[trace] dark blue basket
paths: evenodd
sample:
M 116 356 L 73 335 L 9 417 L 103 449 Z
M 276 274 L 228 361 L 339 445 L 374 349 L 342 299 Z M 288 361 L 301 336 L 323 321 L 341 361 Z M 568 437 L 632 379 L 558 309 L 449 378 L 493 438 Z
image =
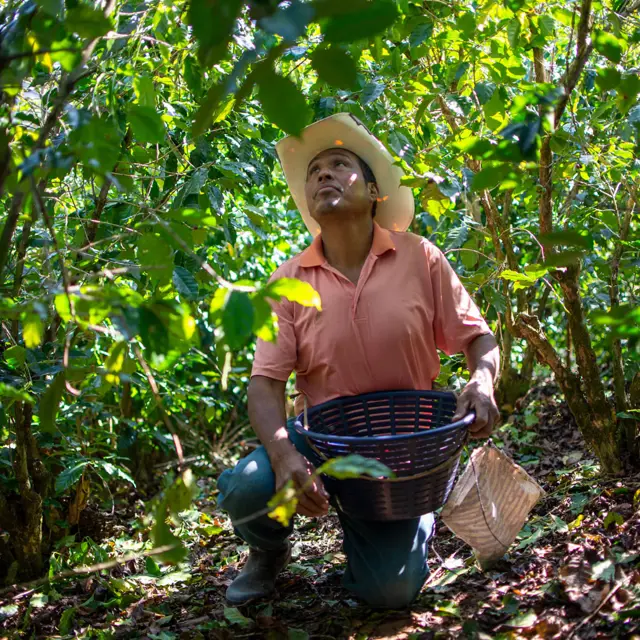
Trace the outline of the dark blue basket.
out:
M 342 511 L 354 517 L 370 520 L 401 520 L 415 518 L 438 509 L 444 504 L 454 484 L 461 451 L 466 438 L 468 427 L 475 419 L 472 413 L 454 423 L 450 423 L 456 407 L 456 396 L 449 392 L 425 391 L 389 391 L 340 398 L 309 408 L 306 413 L 307 429 L 304 411 L 295 421 L 295 429 L 306 437 L 314 453 L 313 463 L 318 466 L 327 459 L 354 454 L 379 460 L 393 471 L 397 477 L 389 479 L 363 478 L 338 480 L 326 476 L 324 483 Z

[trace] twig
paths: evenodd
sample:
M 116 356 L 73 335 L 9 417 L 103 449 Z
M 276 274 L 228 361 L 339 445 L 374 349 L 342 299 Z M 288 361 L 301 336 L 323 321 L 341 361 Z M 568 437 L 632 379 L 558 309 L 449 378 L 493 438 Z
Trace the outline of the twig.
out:
M 40 586 L 68 578 L 93 573 L 99 571 L 111 569 L 134 560 L 150 556 L 160 555 L 175 549 L 178 545 L 174 544 L 161 546 L 139 554 L 131 554 L 100 563 L 89 566 L 72 569 L 61 572 L 52 576 L 47 576 L 28 582 L 19 584 L 15 584 L 0 590 L 0 596 L 17 589 L 22 589 L 27 588 L 31 591 Z M 10 600 L 14 600 L 23 597 L 24 593 L 19 593 L 5 601 L 0 601 L 0 604 L 4 604 Z
M 567 640 L 571 640 L 575 635 L 580 628 L 581 628 L 600 612 L 602 608 L 606 605 L 620 588 L 624 586 L 628 579 L 626 578 L 618 582 L 595 610 L 581 621 L 571 632 L 567 637 Z

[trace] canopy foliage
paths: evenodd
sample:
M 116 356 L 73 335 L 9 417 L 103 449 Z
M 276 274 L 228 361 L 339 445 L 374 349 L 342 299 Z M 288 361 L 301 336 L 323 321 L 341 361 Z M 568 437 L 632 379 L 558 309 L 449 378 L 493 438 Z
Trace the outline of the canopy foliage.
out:
M 293 281 L 267 285 L 269 274 L 310 240 L 289 196 L 273 147 L 283 133 L 297 134 L 311 121 L 345 110 L 357 116 L 386 144 L 406 173 L 404 183 L 414 190 L 417 214 L 411 230 L 432 239 L 447 255 L 499 336 L 505 361 L 500 393 L 506 411 L 529 388 L 536 359 L 554 374 L 587 441 L 597 453 L 605 470 L 620 472 L 623 462 L 638 465 L 637 414 L 640 409 L 638 276 L 640 260 L 638 209 L 640 121 L 640 28 L 636 0 L 588 1 L 487 0 L 451 3 L 405 0 L 253 0 L 106 0 L 106 4 L 65 0 L 8 0 L 0 24 L 0 322 L 0 431 L 6 444 L 0 451 L 0 517 L 19 542 L 11 553 L 22 576 L 40 572 L 42 526 L 58 534 L 76 522 L 90 489 L 119 480 L 144 482 L 149 465 L 168 455 L 222 457 L 247 430 L 244 401 L 255 335 L 272 340 L 277 330 L 267 299 L 285 296 L 307 306 L 321 304 L 312 290 Z M 439 385 L 460 388 L 465 372 L 461 358 L 444 359 Z M 185 492 L 175 488 L 157 505 L 158 523 L 185 501 Z M 158 545 L 171 540 L 168 527 L 157 525 L 153 534 Z

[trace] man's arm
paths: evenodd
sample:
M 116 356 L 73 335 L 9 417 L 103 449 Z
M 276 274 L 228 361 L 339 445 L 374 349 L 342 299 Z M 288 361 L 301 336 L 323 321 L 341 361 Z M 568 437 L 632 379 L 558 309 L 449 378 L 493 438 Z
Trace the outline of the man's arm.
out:
M 286 425 L 285 394 L 286 382 L 264 376 L 256 375 L 251 378 L 248 390 L 248 405 L 249 417 L 253 428 L 266 450 L 276 477 L 276 491 L 280 488 L 291 478 L 297 488 L 304 487 L 315 470 L 313 465 L 295 449 L 287 434 Z M 299 497 L 298 512 L 308 516 L 318 516 L 326 514 L 328 509 L 328 496 L 319 477 L 314 480 Z
M 500 359 L 498 346 L 494 336 L 490 334 L 485 334 L 477 337 L 468 344 L 464 351 L 471 377 L 458 399 L 454 421 L 461 418 L 470 411 L 474 411 L 476 415 L 476 420 L 470 427 L 471 436 L 475 438 L 485 438 L 491 435 L 493 428 L 499 417 L 499 410 L 495 401 L 493 389 L 499 373 L 499 365 Z

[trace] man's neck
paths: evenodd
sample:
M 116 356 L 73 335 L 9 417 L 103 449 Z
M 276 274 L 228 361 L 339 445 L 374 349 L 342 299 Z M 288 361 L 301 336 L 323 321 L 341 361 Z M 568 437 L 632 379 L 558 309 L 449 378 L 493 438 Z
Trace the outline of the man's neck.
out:
M 371 217 L 357 220 L 344 220 L 337 224 L 324 225 L 321 234 L 323 245 L 323 251 L 328 263 L 335 268 L 341 271 L 358 269 L 362 267 L 370 251 L 373 239 L 373 221 Z

